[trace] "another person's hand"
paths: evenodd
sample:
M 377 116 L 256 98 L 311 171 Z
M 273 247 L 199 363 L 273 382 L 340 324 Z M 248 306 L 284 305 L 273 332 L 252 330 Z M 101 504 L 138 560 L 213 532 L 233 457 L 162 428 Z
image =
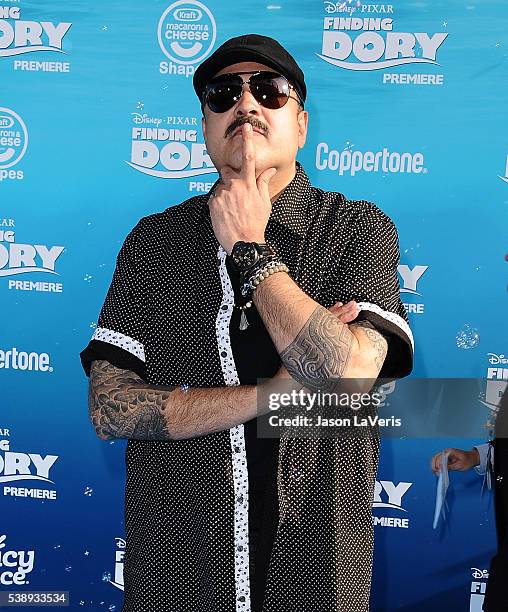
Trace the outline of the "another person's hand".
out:
M 448 470 L 466 471 L 474 467 L 479 464 L 480 460 L 479 454 L 477 450 L 473 449 L 469 451 L 455 448 L 447 448 L 442 451 L 434 455 L 431 460 L 431 470 L 437 475 L 439 476 L 441 459 L 443 453 L 449 453 L 448 460 Z
M 356 319 L 360 311 L 357 301 L 352 300 L 344 305 L 341 301 L 336 303 L 327 309 L 337 316 L 341 322 L 346 324 L 351 322 Z

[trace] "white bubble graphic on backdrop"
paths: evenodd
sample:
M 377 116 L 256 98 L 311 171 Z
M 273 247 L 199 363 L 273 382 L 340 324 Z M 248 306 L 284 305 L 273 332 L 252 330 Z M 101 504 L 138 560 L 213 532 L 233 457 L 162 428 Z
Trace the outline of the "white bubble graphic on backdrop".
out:
M 480 340 L 480 336 L 479 331 L 475 328 L 468 324 L 465 324 L 459 331 L 456 336 L 456 343 L 457 347 L 466 350 L 476 348 L 479 344 Z

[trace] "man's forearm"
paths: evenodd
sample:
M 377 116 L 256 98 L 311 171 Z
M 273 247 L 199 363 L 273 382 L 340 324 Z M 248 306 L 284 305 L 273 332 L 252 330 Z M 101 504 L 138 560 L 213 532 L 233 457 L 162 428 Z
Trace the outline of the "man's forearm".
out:
M 262 281 L 254 293 L 253 300 L 280 355 L 283 363 L 292 377 L 308 387 L 333 387 L 333 381 L 343 378 L 375 379 L 380 370 L 387 352 L 386 340 L 366 322 L 347 324 L 342 323 L 339 318 L 305 294 L 287 274 L 276 273 Z
M 106 361 L 93 361 L 91 370 L 89 389 L 89 413 L 96 432 L 101 439 L 122 438 L 144 440 L 159 440 L 164 441 L 191 438 L 230 428 L 255 417 L 257 413 L 257 391 L 255 386 L 246 385 L 233 387 L 201 388 L 190 388 L 186 392 L 177 387 L 168 387 L 148 385 L 137 375 L 131 371 L 117 368 Z

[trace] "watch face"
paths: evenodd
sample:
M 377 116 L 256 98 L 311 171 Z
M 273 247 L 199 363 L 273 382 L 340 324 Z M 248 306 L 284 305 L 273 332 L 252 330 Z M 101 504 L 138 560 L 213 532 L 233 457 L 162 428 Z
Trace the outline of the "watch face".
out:
M 243 242 L 239 242 L 235 246 L 232 251 L 232 258 L 235 264 L 240 270 L 244 270 L 249 268 L 257 261 L 258 257 L 258 253 L 254 244 L 250 243 Z

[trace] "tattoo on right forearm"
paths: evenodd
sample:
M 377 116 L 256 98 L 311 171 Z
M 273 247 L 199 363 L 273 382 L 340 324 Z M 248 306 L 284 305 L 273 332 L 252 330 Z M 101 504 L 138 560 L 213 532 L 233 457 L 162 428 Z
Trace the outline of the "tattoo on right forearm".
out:
M 148 385 L 134 372 L 117 368 L 106 361 L 93 361 L 91 370 L 89 392 L 89 413 L 97 434 L 101 439 L 122 438 L 153 441 L 169 441 L 191 438 L 216 432 L 233 427 L 256 416 L 257 404 L 256 386 L 251 385 L 239 386 L 191 388 L 184 393 L 178 386 Z
M 379 372 L 382 367 L 386 357 L 388 348 L 388 344 L 386 339 L 376 328 L 370 321 L 364 320 L 357 323 L 352 323 L 349 327 L 361 327 L 364 331 L 366 338 L 373 350 L 374 356 L 374 361 Z
M 118 438 L 126 438 L 146 440 L 169 440 L 173 438 L 167 424 L 166 406 L 171 394 L 177 387 L 158 387 L 157 390 L 151 388 L 138 376 L 133 372 L 117 368 L 106 361 L 94 361 L 91 370 L 89 390 L 89 413 L 97 435 L 103 439 Z

